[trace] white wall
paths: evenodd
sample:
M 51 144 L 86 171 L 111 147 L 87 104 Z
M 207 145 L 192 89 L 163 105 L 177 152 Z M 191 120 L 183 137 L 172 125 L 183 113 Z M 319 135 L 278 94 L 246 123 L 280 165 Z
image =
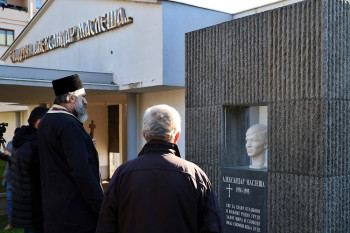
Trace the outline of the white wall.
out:
M 23 125 L 28 125 L 28 118 L 31 111 L 35 106 L 28 106 L 28 107 L 24 109 L 23 106 L 18 108 L 22 110 L 15 110 L 7 112 L 0 112 L 0 123 L 6 123 L 9 125 L 6 127 L 6 131 L 3 135 L 4 139 L 6 140 L 6 144 L 12 139 L 14 135 L 14 131 L 17 127 L 21 127 Z M 1 150 L 3 149 L 2 147 Z
M 249 108 L 250 120 L 250 125 L 257 124 L 263 124 L 267 126 L 268 120 L 268 110 L 267 106 L 252 106 Z
M 133 17 L 134 23 L 73 43 L 66 48 L 60 48 L 26 59 L 22 62 L 14 64 L 19 65 L 59 69 L 78 70 L 98 72 L 114 72 L 114 83 L 120 85 L 120 90 L 125 90 L 143 87 L 149 87 L 163 85 L 185 87 L 185 33 L 233 19 L 230 14 L 223 13 L 174 2 L 162 1 L 158 3 L 151 3 L 127 1 L 89 0 L 62 0 L 54 2 L 38 17 L 32 22 L 30 30 L 19 43 L 17 49 L 25 45 L 32 44 L 41 39 L 53 34 L 66 30 L 71 27 L 103 15 L 108 12 L 123 7 L 127 16 Z M 4 64 L 12 64 L 8 57 Z
M 88 120 L 84 123 L 84 127 L 89 134 L 90 132 L 89 124 L 91 124 L 91 120 L 94 120 L 94 125 L 95 123 L 96 127 L 94 130 L 94 136 L 96 139 L 96 148 L 98 152 L 99 156 L 99 160 L 100 166 L 107 166 L 108 164 L 108 106 L 100 105 L 89 105 L 88 103 L 87 107 L 88 117 L 89 115 Z
M 19 126 L 17 123 L 17 117 L 18 117 L 16 112 L 0 112 L 0 123 L 8 123 L 8 126 L 6 127 L 6 131 L 7 132 L 3 133 L 3 138 L 6 140 L 5 147 L 7 143 L 8 142 L 13 139 L 14 134 L 14 130 Z M 3 151 L 3 149 L 1 146 L 1 151 Z
M 3 29 L 14 30 L 14 38 L 18 37 L 18 36 L 27 24 L 29 20 L 29 13 L 28 13 L 24 11 L 20 11 L 12 9 L 4 8 L 5 9 L 0 8 L 0 28 Z M 1 57 L 3 53 L 7 50 L 9 46 L 0 45 L 0 57 Z
M 210 26 L 231 20 L 233 15 L 229 14 L 191 6 L 182 4 L 175 4 L 171 2 L 162 1 L 163 17 L 164 54 L 163 64 L 164 70 L 164 79 L 163 84 L 166 85 L 178 86 L 185 87 L 185 33 L 189 32 Z
M 94 130 L 94 137 L 96 140 L 96 150 L 98 151 L 101 176 L 102 179 L 108 179 L 108 107 L 101 105 L 87 105 L 87 111 L 89 116 L 87 121 L 84 123 L 84 127 L 89 134 L 90 132 L 89 124 L 91 124 L 91 120 L 94 120 L 96 127 Z
M 145 111 L 148 107 L 159 104 L 165 104 L 169 105 L 174 108 L 178 111 L 180 115 L 182 120 L 181 124 L 182 132 L 179 139 L 177 144 L 179 148 L 182 158 L 185 158 L 185 89 L 176 89 L 178 90 L 165 91 L 149 93 L 141 94 L 138 95 L 138 106 L 139 104 L 138 111 L 138 153 L 146 142 L 142 136 L 143 124 L 143 115 Z
M 267 127 L 268 119 L 268 111 L 267 106 L 259 106 L 259 123 L 262 124 L 266 125 Z
M 62 0 L 60 1 L 54 1 L 50 7 L 46 10 L 42 16 L 36 19 L 31 29 L 20 42 L 17 48 L 29 44 L 33 44 L 40 39 L 67 29 L 78 24 L 95 18 L 101 16 L 110 11 L 119 9 L 121 7 L 125 8 L 126 16 L 133 17 L 134 23 L 88 38 L 79 41 L 71 44 L 66 48 L 60 48 L 26 59 L 22 62 L 14 63 L 16 65 L 74 70 L 78 70 L 98 72 L 114 72 L 114 82 L 120 86 L 120 90 L 127 89 L 131 87 L 146 87 L 162 84 L 162 16 L 161 5 L 156 3 L 145 3 L 122 1 L 114 1 L 102 0 L 98 1 L 74 0 Z M 5 64 L 13 64 L 7 57 Z

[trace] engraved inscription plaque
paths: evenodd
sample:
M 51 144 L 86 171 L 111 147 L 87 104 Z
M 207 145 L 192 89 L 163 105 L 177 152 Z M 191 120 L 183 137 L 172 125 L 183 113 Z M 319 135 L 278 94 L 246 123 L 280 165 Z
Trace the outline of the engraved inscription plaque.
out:
M 247 167 L 222 167 L 220 186 L 220 201 L 224 228 L 224 232 L 239 232 L 243 233 L 254 232 L 267 232 L 266 226 L 267 226 L 266 200 L 267 180 L 267 169 L 250 169 Z

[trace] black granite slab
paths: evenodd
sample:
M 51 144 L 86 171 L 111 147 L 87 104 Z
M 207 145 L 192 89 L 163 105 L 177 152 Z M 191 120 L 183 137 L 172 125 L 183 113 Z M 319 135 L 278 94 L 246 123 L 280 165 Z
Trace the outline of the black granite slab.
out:
M 260 232 L 262 233 L 267 232 L 267 208 L 266 204 L 267 198 L 266 194 L 267 192 L 267 169 L 250 169 L 247 167 L 225 167 L 221 169 L 220 192 L 220 206 L 222 213 L 224 228 L 224 233 L 233 232 L 247 233 L 254 232 Z

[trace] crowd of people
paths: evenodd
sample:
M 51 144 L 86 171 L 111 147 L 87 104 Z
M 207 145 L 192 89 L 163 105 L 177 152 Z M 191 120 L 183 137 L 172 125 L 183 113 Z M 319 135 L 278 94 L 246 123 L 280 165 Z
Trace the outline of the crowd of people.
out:
M 105 233 L 109 232 L 132 233 L 164 233 L 223 232 L 218 202 L 208 177 L 197 165 L 181 158 L 180 153 L 176 144 L 181 132 L 181 119 L 179 113 L 173 108 L 167 105 L 158 105 L 148 108 L 144 114 L 143 134 L 146 143 L 137 158 L 128 161 L 117 168 L 105 192 L 103 191 L 99 169 L 98 153 L 95 147 L 95 142 L 85 130 L 83 124 L 88 118 L 86 110 L 87 103 L 85 90 L 78 75 L 73 75 L 52 81 L 55 97 L 53 105 L 50 109 L 41 106 L 34 108 L 29 117 L 27 126 L 22 126 L 15 134 L 12 141 L 13 148 L 12 153 L 7 155 L 10 164 L 11 190 L 12 203 L 9 212 L 9 227 L 23 227 L 25 233 Z

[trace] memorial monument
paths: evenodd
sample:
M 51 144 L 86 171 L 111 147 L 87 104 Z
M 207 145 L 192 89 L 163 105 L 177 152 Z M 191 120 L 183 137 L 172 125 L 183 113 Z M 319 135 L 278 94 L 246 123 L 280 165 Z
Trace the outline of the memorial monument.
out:
M 225 228 L 225 232 L 230 232 L 230 222 L 246 232 L 259 232 L 266 223 L 266 232 L 294 232 L 303 233 L 350 232 L 350 126 L 350 83 L 349 79 L 350 65 L 350 2 L 342 0 L 306 0 L 294 4 L 241 18 L 192 32 L 186 34 L 186 159 L 196 163 L 206 171 L 223 204 L 223 195 L 230 196 L 251 192 L 266 189 L 266 197 L 264 206 L 266 213 L 257 214 L 257 208 L 249 208 L 250 203 L 232 206 L 227 200 L 227 206 L 220 207 L 230 214 L 223 213 Z M 242 168 L 242 170 L 258 172 L 265 169 L 249 169 L 249 160 L 245 146 L 245 134 L 250 126 L 248 112 L 251 106 L 267 106 L 268 157 L 267 182 L 262 184 L 262 179 L 235 176 L 225 173 L 228 167 Z M 260 229 L 253 229 L 254 224 L 260 224 Z M 254 221 L 253 217 L 260 217 L 260 223 Z M 251 183 L 246 180 L 259 180 Z

